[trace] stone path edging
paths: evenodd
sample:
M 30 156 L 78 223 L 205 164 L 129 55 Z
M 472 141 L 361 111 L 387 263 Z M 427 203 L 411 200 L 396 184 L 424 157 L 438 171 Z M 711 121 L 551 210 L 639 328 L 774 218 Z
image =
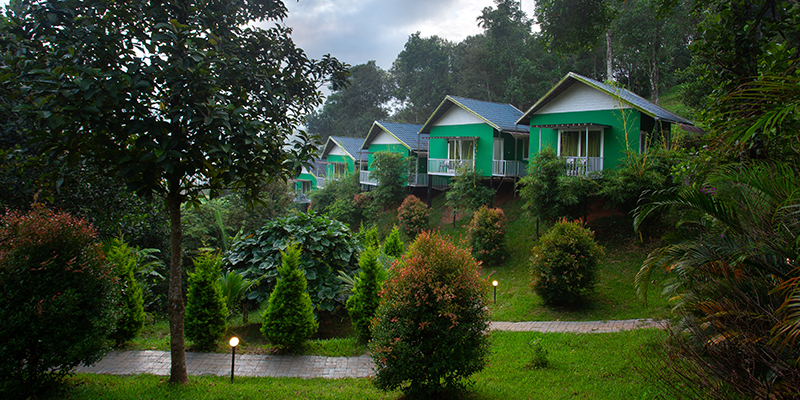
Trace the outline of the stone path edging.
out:
M 236 355 L 234 373 L 237 376 L 323 378 L 336 379 L 349 377 L 361 378 L 373 375 L 373 365 L 371 359 L 366 355 L 354 357 L 292 356 L 255 355 Z M 574 333 L 606 333 L 633 330 L 643 328 L 665 328 L 665 323 L 650 319 L 634 319 L 610 321 L 546 321 L 524 322 L 491 322 L 490 329 L 504 331 L 522 331 Z M 76 372 L 81 373 L 124 375 L 146 374 L 168 376 L 170 371 L 170 353 L 163 351 L 113 351 L 93 366 L 76 368 Z M 192 376 L 203 375 L 229 376 L 231 371 L 231 355 L 216 353 L 186 353 L 187 373 Z

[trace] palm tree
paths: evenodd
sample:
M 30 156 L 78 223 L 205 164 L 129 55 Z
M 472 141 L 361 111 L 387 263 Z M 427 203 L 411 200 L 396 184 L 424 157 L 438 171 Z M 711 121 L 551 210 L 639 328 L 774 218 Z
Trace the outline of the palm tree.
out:
M 636 210 L 635 223 L 638 228 L 647 216 L 660 209 L 671 208 L 682 216 L 677 228 L 680 239 L 649 254 L 635 279 L 637 290 L 644 296 L 652 274 L 660 266 L 670 275 L 663 292 L 674 301 L 677 319 L 672 334 L 685 361 L 703 366 L 706 372 L 704 384 L 713 392 L 721 386 L 750 398 L 789 398 L 800 392 L 800 353 L 797 340 L 800 336 L 800 271 L 798 267 L 800 240 L 800 173 L 795 165 L 754 163 L 736 165 L 711 174 L 704 183 L 683 189 L 656 193 L 649 202 Z M 720 398 L 728 396 L 723 389 Z

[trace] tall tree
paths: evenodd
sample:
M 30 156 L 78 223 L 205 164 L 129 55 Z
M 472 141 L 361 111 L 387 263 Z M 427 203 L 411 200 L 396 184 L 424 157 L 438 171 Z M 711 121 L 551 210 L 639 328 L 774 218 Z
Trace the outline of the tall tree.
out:
M 409 123 L 424 123 L 444 98 L 449 94 L 453 94 L 452 63 L 453 44 L 448 41 L 437 36 L 422 38 L 419 31 L 409 36 L 404 48 L 398 55 L 390 71 L 396 86 L 394 96 L 404 106 L 395 117 L 398 121 Z
M 649 96 L 654 103 L 658 103 L 662 81 L 662 75 L 671 75 L 676 69 L 688 67 L 688 45 L 692 38 L 691 34 L 696 21 L 686 16 L 688 12 L 682 4 L 667 12 L 659 13 L 657 1 L 651 0 L 629 0 L 616 5 L 616 17 L 610 26 L 613 36 L 616 50 L 614 58 L 618 67 L 616 74 L 629 89 L 644 96 Z
M 592 49 L 597 46 L 603 36 L 606 40 L 606 79 L 613 79 L 613 45 L 613 38 L 609 29 L 614 17 L 614 13 L 609 0 L 536 0 L 535 15 L 543 33 L 552 47 L 558 51 L 566 53 Z
M 307 118 L 307 127 L 309 132 L 320 136 L 324 140 L 331 136 L 365 137 L 374 121 L 387 118 L 389 114 L 387 104 L 391 98 L 391 83 L 387 72 L 378 67 L 374 60 L 355 66 L 350 69 L 351 76 L 350 83 L 347 87 L 332 93 L 327 99 L 321 111 L 312 113 Z
M 146 196 L 159 196 L 165 200 L 170 216 L 171 259 L 168 300 L 172 361 L 170 382 L 187 382 L 184 342 L 184 309 L 181 286 L 181 203 L 199 200 L 207 192 L 213 197 L 230 186 L 245 187 L 253 196 L 262 182 L 294 173 L 315 151 L 310 136 L 302 131 L 289 147 L 287 141 L 302 116 L 322 102 L 317 82 L 330 77 L 336 89 L 345 80 L 345 66 L 327 55 L 321 61 L 311 60 L 292 42 L 289 28 L 276 25 L 268 29 L 248 27 L 252 21 L 281 20 L 288 14 L 283 2 L 272 0 L 228 0 L 152 2 L 147 0 L 115 1 L 41 0 L 30 2 L 24 12 L 14 16 L 3 31 L 17 43 L 0 64 L 3 85 L 25 95 L 16 109 L 34 120 L 34 135 L 50 159 L 84 160 L 127 183 L 129 189 Z

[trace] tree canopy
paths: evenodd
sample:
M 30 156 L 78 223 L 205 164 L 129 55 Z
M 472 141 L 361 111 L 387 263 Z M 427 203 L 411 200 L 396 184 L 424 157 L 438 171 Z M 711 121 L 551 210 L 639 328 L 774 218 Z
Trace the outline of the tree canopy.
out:
M 134 0 L 125 2 L 64 0 L 60 1 L 31 1 L 14 13 L 4 25 L 4 60 L 1 64 L 3 84 L 17 102 L 14 110 L 31 123 L 31 134 L 49 160 L 83 160 L 100 168 L 100 172 L 119 178 L 138 194 L 164 198 L 170 211 L 171 255 L 169 302 L 172 360 L 171 382 L 186 382 L 181 289 L 180 204 L 235 186 L 247 188 L 254 196 L 262 182 L 294 174 L 315 150 L 310 135 L 296 129 L 305 114 L 321 103 L 320 82 L 329 78 L 334 88 L 340 87 L 346 77 L 346 66 L 328 56 L 312 61 L 291 41 L 291 29 L 276 24 L 267 30 L 250 26 L 250 21 L 281 20 L 288 14 L 284 2 L 271 0 L 175 1 L 168 3 Z

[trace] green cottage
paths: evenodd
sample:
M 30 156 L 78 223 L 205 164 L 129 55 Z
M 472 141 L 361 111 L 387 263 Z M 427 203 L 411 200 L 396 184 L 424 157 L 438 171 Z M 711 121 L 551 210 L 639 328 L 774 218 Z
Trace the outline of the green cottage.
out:
M 358 170 L 361 162 L 361 146 L 364 139 L 359 138 L 330 136 L 323 148 L 320 164 L 324 165 L 324 179 L 327 181 L 340 179 Z
M 361 147 L 362 155 L 367 154 L 367 163 L 361 165 L 360 178 L 361 186 L 368 190 L 373 186 L 377 186 L 377 180 L 370 178 L 370 173 L 373 169 L 373 162 L 378 152 L 386 152 L 397 153 L 411 158 L 410 162 L 411 170 L 409 174 L 408 186 L 427 186 L 427 166 L 428 134 L 418 134 L 423 125 L 393 123 L 384 121 L 375 121 Z
M 644 152 L 650 146 L 670 146 L 673 126 L 692 132 L 698 132 L 692 122 L 669 111 L 627 90 L 613 86 L 570 72 L 544 96 L 540 99 L 515 122 L 530 126 L 530 157 L 547 147 L 555 149 L 558 155 L 567 159 L 567 174 L 576 175 L 616 168 L 625 156 L 625 151 Z
M 429 134 L 429 148 L 428 171 L 434 186 L 441 186 L 436 181 L 447 182 L 461 170 L 475 171 L 481 176 L 487 178 L 516 178 L 525 174 L 529 152 L 529 126 L 515 122 L 524 114 L 513 105 L 489 102 L 452 96 L 447 96 L 420 130 L 420 134 Z
M 303 166 L 300 173 L 295 180 L 295 184 L 296 202 L 306 203 L 310 201 L 308 196 L 311 192 L 321 188 L 324 186 L 324 167 L 319 159 L 315 159 L 310 163 L 310 167 Z M 323 179 L 317 179 L 320 175 Z

